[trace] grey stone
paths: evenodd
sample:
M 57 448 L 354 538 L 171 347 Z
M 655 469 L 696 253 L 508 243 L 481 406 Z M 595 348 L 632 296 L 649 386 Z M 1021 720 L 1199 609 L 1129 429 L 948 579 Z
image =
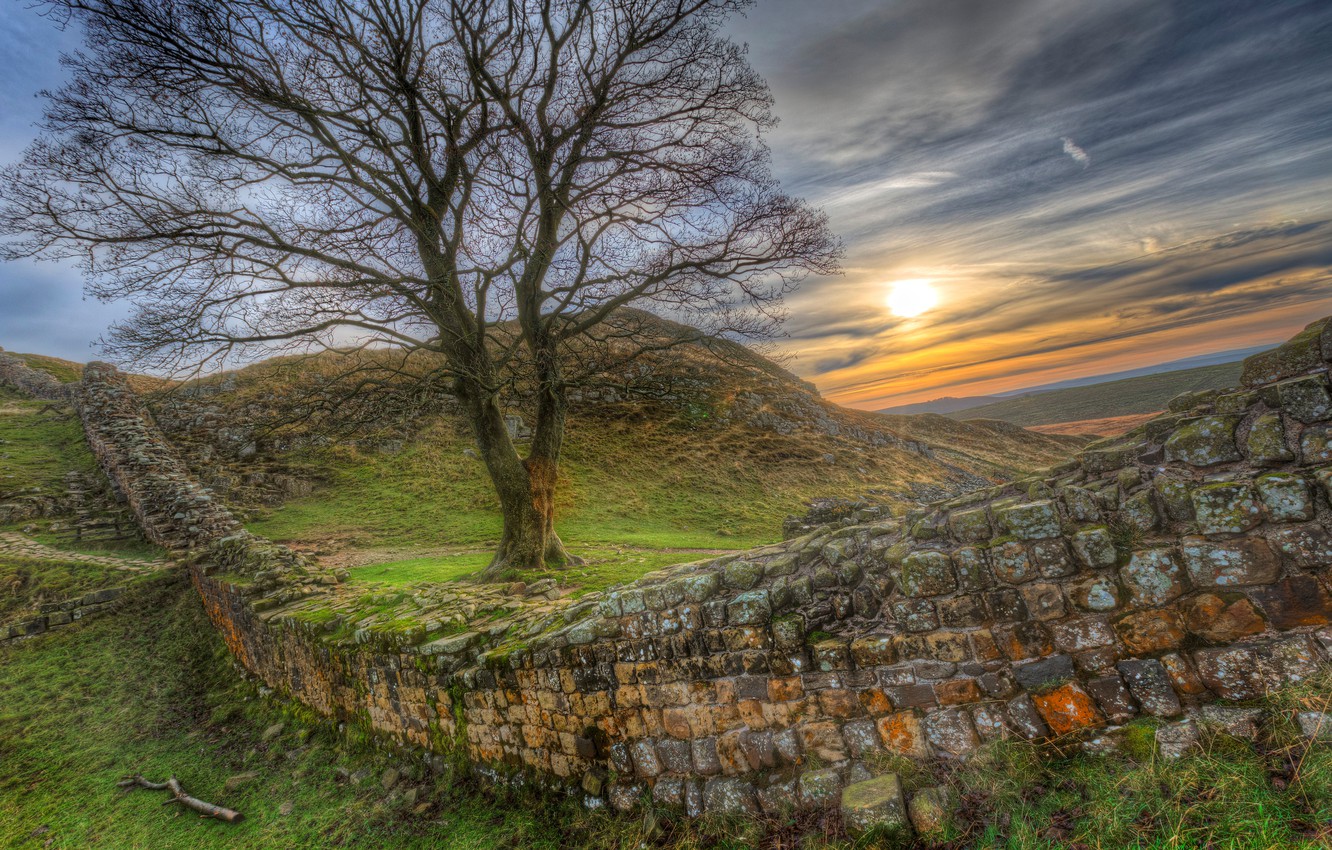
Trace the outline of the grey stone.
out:
M 1192 536 L 1181 539 L 1181 550 L 1188 575 L 1197 588 L 1240 586 L 1271 583 L 1280 575 L 1280 563 L 1263 538 L 1248 538 L 1214 542 L 1201 537 Z
M 1092 569 L 1105 569 L 1115 566 L 1118 556 L 1108 529 L 1099 526 L 1081 530 L 1075 533 L 1072 538 L 1073 549 L 1080 561 L 1086 566 Z
M 1200 748 L 1200 736 L 1197 727 L 1192 720 L 1188 719 L 1160 727 L 1156 730 L 1155 737 L 1160 753 L 1165 759 L 1172 760 L 1179 759 L 1190 752 Z
M 801 805 L 813 808 L 820 807 L 831 802 L 839 797 L 842 786 L 841 776 L 838 770 L 831 768 L 807 771 L 800 775 L 798 786 L 799 797 Z
M 1280 413 L 1270 412 L 1261 415 L 1255 419 L 1246 440 L 1246 448 L 1250 462 L 1255 464 L 1266 465 L 1285 463 L 1294 459 L 1294 454 L 1289 448 L 1286 441 L 1286 434 Z
M 946 832 L 957 803 L 953 792 L 945 786 L 937 786 L 920 790 L 912 797 L 908 809 L 910 821 L 919 835 L 926 837 L 940 837 Z
M 1074 677 L 1075 673 L 1073 662 L 1070 656 L 1061 654 L 1014 666 L 1013 673 L 1019 685 L 1026 690 L 1031 691 L 1058 682 L 1066 681 Z
M 1316 711 L 1306 711 L 1297 713 L 1297 721 L 1303 736 L 1307 739 L 1321 741 L 1332 741 L 1332 713 L 1328 713 Z
M 1233 533 L 1242 533 L 1258 525 L 1262 520 L 1262 512 L 1254 492 L 1248 484 L 1223 482 L 1203 485 L 1193 490 L 1193 502 L 1200 529 L 1206 534 Z
M 1127 659 L 1116 664 L 1117 668 L 1127 684 L 1130 691 L 1140 704 L 1144 712 L 1157 716 L 1169 717 L 1179 715 L 1183 709 L 1178 697 L 1171 685 L 1171 681 L 1163 664 L 1156 659 Z
M 1186 464 L 1197 467 L 1205 467 L 1240 460 L 1240 455 L 1235 443 L 1235 430 L 1239 420 L 1233 415 L 1199 417 L 1182 425 L 1164 443 L 1166 461 Z
M 900 780 L 897 774 L 889 773 L 874 779 L 849 785 L 842 791 L 841 808 L 844 827 L 853 838 L 860 838 L 876 830 L 882 830 L 886 832 L 907 834 L 910 830 L 907 811 Z
M 1047 500 L 1041 500 L 1013 506 L 997 511 L 1000 521 L 1013 536 L 1026 540 L 1041 539 L 1055 537 L 1060 533 L 1059 518 L 1053 503 Z
M 703 792 L 706 811 L 722 815 L 738 815 L 753 816 L 759 812 L 755 789 L 749 782 L 736 778 L 711 778 L 705 783 Z
M 1134 552 L 1128 564 L 1120 570 L 1120 577 L 1133 605 L 1145 607 L 1156 607 L 1176 598 L 1184 592 L 1181 572 L 1172 552 L 1167 549 L 1149 549 Z
M 1314 511 L 1311 487 L 1302 476 L 1291 473 L 1270 473 L 1256 478 L 1256 485 L 1269 520 L 1275 522 L 1299 522 L 1313 519 Z
M 901 591 L 907 596 L 920 597 L 940 595 L 956 589 L 957 583 L 950 558 L 942 552 L 925 551 L 911 554 L 903 560 L 900 576 Z

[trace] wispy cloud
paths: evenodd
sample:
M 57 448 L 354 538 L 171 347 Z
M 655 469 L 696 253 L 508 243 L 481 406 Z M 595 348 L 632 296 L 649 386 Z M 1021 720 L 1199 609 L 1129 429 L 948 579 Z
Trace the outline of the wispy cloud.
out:
M 1062 137 L 1063 148 L 1063 152 L 1085 168 L 1091 166 L 1091 158 L 1085 150 L 1068 137 Z

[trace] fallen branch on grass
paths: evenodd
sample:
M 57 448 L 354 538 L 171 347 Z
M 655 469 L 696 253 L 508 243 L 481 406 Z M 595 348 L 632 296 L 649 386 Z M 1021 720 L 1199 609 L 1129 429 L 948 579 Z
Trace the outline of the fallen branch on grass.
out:
M 127 789 L 141 786 L 150 790 L 166 790 L 173 796 L 164 805 L 179 803 L 198 812 L 203 816 L 218 819 L 228 823 L 236 823 L 243 820 L 243 815 L 238 812 L 208 803 L 188 795 L 174 775 L 164 783 L 152 782 L 137 774 L 116 784 L 120 787 Z

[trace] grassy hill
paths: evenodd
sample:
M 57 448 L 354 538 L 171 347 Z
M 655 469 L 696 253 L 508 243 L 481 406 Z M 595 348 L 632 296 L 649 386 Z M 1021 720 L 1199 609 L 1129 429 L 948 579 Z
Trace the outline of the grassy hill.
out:
M 945 415 L 958 420 L 997 419 L 1024 426 L 1103 419 L 1162 411 L 1170 399 L 1184 392 L 1196 390 L 1226 388 L 1238 385 L 1242 361 L 1169 372 L 1047 392 L 959 410 Z
M 725 350 L 721 360 L 691 343 L 634 363 L 671 392 L 639 398 L 622 390 L 587 393 L 573 402 L 557 495 L 557 528 L 575 553 L 603 566 L 594 583 L 697 557 L 693 552 L 740 549 L 780 539 L 782 519 L 818 496 L 866 497 L 899 510 L 919 500 L 956 493 L 1051 465 L 1068 457 L 1084 441 L 1066 436 L 1034 434 L 1002 423 L 964 423 L 938 416 L 889 416 L 839 407 L 819 397 L 815 388 L 748 349 Z M 415 396 L 409 406 L 387 399 L 372 412 L 388 411 L 332 438 L 322 434 L 326 421 L 257 428 L 249 457 L 236 456 L 237 441 L 223 435 L 254 422 L 288 422 L 292 403 L 347 366 L 332 355 L 300 361 L 274 360 L 157 399 L 158 420 L 178 443 L 190 449 L 194 467 L 215 490 L 250 506 L 251 529 L 341 565 L 389 564 L 397 574 L 447 576 L 481 567 L 500 530 L 499 508 L 464 421 L 442 400 Z M 269 500 L 246 499 L 244 490 L 268 471 L 311 485 Z M 660 322 L 658 334 L 683 334 L 681 326 Z

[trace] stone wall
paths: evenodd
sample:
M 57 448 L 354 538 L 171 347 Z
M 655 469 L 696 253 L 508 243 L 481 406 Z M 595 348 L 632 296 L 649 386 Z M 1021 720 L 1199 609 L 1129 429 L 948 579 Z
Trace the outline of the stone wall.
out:
M 8 387 L 36 399 L 51 401 L 68 401 L 71 396 L 71 387 L 61 383 L 49 373 L 32 368 L 21 358 L 4 352 L 0 348 L 0 386 Z
M 240 531 L 240 524 L 190 473 L 186 465 L 162 436 L 142 403 L 117 370 L 106 363 L 88 363 L 76 395 L 89 447 L 104 471 L 125 498 L 147 539 L 172 551 L 186 551 L 204 546 L 215 540 Z
M 36 616 L 28 616 L 20 622 L 0 626 L 0 640 L 11 640 L 43 634 L 50 630 L 75 623 L 117 610 L 117 602 L 126 590 L 123 586 L 91 591 L 74 598 L 55 603 L 44 603 Z
M 1324 320 L 1276 352 L 1249 360 L 1241 389 L 1181 397 L 1168 414 L 1121 438 L 1092 445 L 1072 461 L 1036 477 L 925 508 L 903 518 L 824 528 L 750 553 L 661 570 L 625 587 L 572 600 L 549 594 L 517 598 L 498 621 L 488 615 L 498 590 L 450 585 L 448 610 L 466 613 L 403 631 L 390 622 L 345 620 L 345 598 L 336 582 L 277 547 L 185 511 L 143 510 L 163 538 L 181 534 L 203 546 L 192 573 L 208 610 L 238 660 L 266 682 L 324 714 L 361 722 L 405 744 L 460 756 L 488 772 L 520 771 L 628 810 L 645 794 L 696 814 L 707 809 L 744 812 L 827 803 L 848 784 L 871 779 L 886 752 L 918 759 L 959 759 L 997 737 L 1075 736 L 1145 715 L 1176 719 L 1215 699 L 1246 700 L 1317 672 L 1329 646 L 1332 489 L 1332 330 Z M 171 455 L 142 417 L 107 428 L 91 423 L 107 471 L 142 504 L 199 504 L 190 481 L 177 471 L 163 477 L 143 456 Z M 132 418 L 122 387 L 104 367 L 90 367 L 84 392 L 99 398 L 105 384 L 119 401 L 102 407 Z

